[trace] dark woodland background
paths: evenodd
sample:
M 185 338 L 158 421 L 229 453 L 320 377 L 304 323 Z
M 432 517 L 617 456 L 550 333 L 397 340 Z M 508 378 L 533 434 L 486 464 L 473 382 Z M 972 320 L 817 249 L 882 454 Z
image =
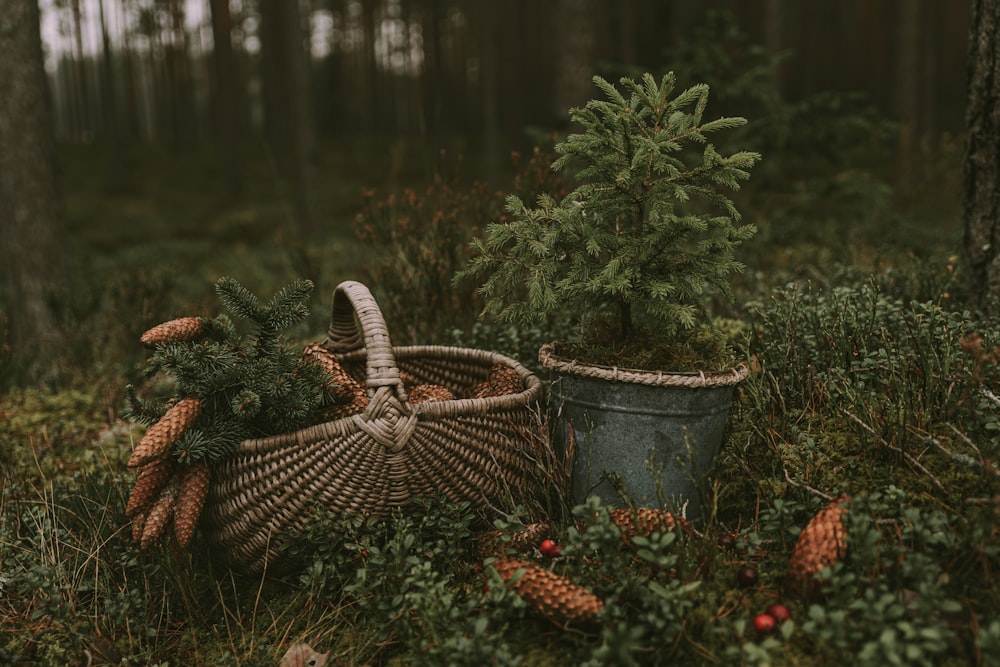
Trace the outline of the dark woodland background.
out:
M 840 261 L 877 269 L 887 250 L 948 257 L 966 249 L 970 290 L 1000 296 L 1000 274 L 991 279 L 995 244 L 977 241 L 994 233 L 993 197 L 963 240 L 963 194 L 991 192 L 989 160 L 967 174 L 967 138 L 976 135 L 988 158 L 994 129 L 969 132 L 968 100 L 988 109 L 993 98 L 986 64 L 977 80 L 970 65 L 990 58 L 972 55 L 970 34 L 992 35 L 992 2 L 977 24 L 976 3 L 936 0 L 511 0 L 40 0 L 16 0 L 9 31 L 0 34 L 8 56 L 0 65 L 0 78 L 14 83 L 0 114 L 1 164 L 10 166 L 0 199 L 21 212 L 0 230 L 0 258 L 5 265 L 0 302 L 0 356 L 8 360 L 49 348 L 77 330 L 83 348 L 95 346 L 79 322 L 129 303 L 142 304 L 129 318 L 129 330 L 190 309 L 210 309 L 210 286 L 220 275 L 234 275 L 262 293 L 293 277 L 310 277 L 322 295 L 343 278 L 360 278 L 403 299 L 415 290 L 396 268 L 426 255 L 434 269 L 413 269 L 436 298 L 456 300 L 466 322 L 476 311 L 473 297 L 451 294 L 450 272 L 461 264 L 471 234 L 502 209 L 502 193 L 518 190 L 512 178 L 532 174 L 534 193 L 547 188 L 545 170 L 525 171 L 532 148 L 548 149 L 569 130 L 568 110 L 598 96 L 591 79 L 677 71 L 680 86 L 710 83 L 709 116 L 746 116 L 749 126 L 724 138 L 729 148 L 759 150 L 765 157 L 739 198 L 744 215 L 760 229 L 746 263 L 776 277 L 782 263 L 826 268 Z M 795 241 L 797 260 L 775 259 L 778 247 Z M 41 53 L 29 33 L 40 23 Z M 441 177 L 448 188 L 422 191 Z M 411 232 L 419 215 L 428 227 Z
M 822 91 L 862 91 L 885 116 L 898 122 L 899 181 L 911 181 L 922 152 L 935 149 L 942 135 L 963 129 L 969 3 L 931 0 L 854 0 L 803 2 L 796 0 L 573 0 L 489 2 L 474 0 L 314 0 L 292 3 L 275 0 L 50 0 L 43 3 L 43 27 L 58 141 L 121 146 L 136 142 L 183 144 L 251 141 L 261 135 L 290 145 L 298 132 L 306 143 L 363 134 L 419 136 L 436 147 L 458 140 L 485 150 L 484 169 L 495 169 L 512 149 L 523 149 L 534 141 L 527 129 L 561 129 L 569 109 L 592 97 L 591 75 L 674 69 L 678 46 L 699 30 L 714 30 L 717 50 L 734 47 L 708 16 L 723 9 L 730 14 L 747 41 L 785 59 L 773 73 L 778 92 L 791 102 Z M 230 185 L 236 187 L 238 153 L 230 152 Z M 298 44 L 305 45 L 311 57 L 298 62 Z

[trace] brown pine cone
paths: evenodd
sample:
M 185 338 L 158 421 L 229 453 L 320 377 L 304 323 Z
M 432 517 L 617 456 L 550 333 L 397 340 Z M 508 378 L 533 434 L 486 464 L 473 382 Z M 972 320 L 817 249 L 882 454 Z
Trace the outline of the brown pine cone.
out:
M 147 516 L 147 512 L 140 512 L 131 517 L 131 532 L 133 543 L 140 544 Z
M 168 410 L 158 422 L 149 427 L 129 458 L 128 466 L 133 468 L 141 466 L 169 452 L 173 444 L 196 420 L 201 410 L 201 400 L 194 398 L 184 398 Z
M 513 368 L 505 364 L 498 362 L 491 367 L 488 374 L 488 381 L 492 390 L 496 396 L 518 393 L 524 390 L 523 382 L 518 372 Z
M 846 504 L 850 501 L 846 495 L 835 499 L 818 512 L 802 531 L 795 544 L 789 565 L 789 576 L 792 583 L 800 592 L 808 594 L 817 592 L 819 585 L 814 576 L 825 567 L 832 567 L 847 553 L 846 530 L 843 519 L 847 511 Z
M 499 558 L 494 561 L 493 566 L 504 581 L 510 586 L 535 610 L 562 627 L 572 623 L 584 623 L 593 621 L 604 605 L 591 591 L 545 569 L 533 563 L 510 558 Z M 521 569 L 523 574 L 511 581 Z
M 502 539 L 505 532 L 499 529 L 487 531 L 480 534 L 477 540 L 477 552 L 481 558 L 504 556 L 507 549 L 511 548 L 522 552 L 533 546 L 537 546 L 540 542 L 550 531 L 550 526 L 545 523 L 533 523 L 526 525 L 523 529 L 510 533 L 510 539 L 507 543 Z
M 358 392 L 350 403 L 340 403 L 327 407 L 322 414 L 323 418 L 331 420 L 339 419 L 364 412 L 368 405 L 368 398 L 365 390 L 360 384 L 356 384 Z
M 609 511 L 611 521 L 621 529 L 621 534 L 624 541 L 630 544 L 631 538 L 637 535 L 648 536 L 655 532 L 663 533 L 674 530 L 678 526 L 685 530 L 690 529 L 690 524 L 684 519 L 664 510 L 644 507 L 632 509 L 616 509 Z
M 126 516 L 131 517 L 147 509 L 155 500 L 172 475 L 174 467 L 174 461 L 171 455 L 167 452 L 141 466 L 138 471 L 136 482 L 129 497 L 126 509 Z
M 322 367 L 330 376 L 330 383 L 327 387 L 336 403 L 344 405 L 355 403 L 359 392 L 367 398 L 364 388 L 351 376 L 345 371 L 337 360 L 334 354 L 320 343 L 311 343 L 304 348 L 302 356 L 312 359 Z
M 408 390 L 409 403 L 420 403 L 453 400 L 455 397 L 452 391 L 442 385 L 422 384 L 414 387 Z
M 208 494 L 211 477 L 210 467 L 204 463 L 196 463 L 188 466 L 183 472 L 178 482 L 177 489 L 177 496 L 173 516 L 174 535 L 181 550 L 187 549 L 193 536 L 199 518 Z
M 176 488 L 173 479 L 162 491 L 158 498 L 149 511 L 144 520 L 140 542 L 140 549 L 145 551 L 164 535 L 172 517 L 176 498 Z
M 183 317 L 159 324 L 144 332 L 140 338 L 140 342 L 147 347 L 154 347 L 158 344 L 173 341 L 189 341 L 197 339 L 205 332 L 205 321 L 199 317 Z
M 519 393 L 523 390 L 523 383 L 519 374 L 515 369 L 501 362 L 497 362 L 491 366 L 488 372 L 487 379 L 466 389 L 461 395 L 465 398 L 481 398 Z

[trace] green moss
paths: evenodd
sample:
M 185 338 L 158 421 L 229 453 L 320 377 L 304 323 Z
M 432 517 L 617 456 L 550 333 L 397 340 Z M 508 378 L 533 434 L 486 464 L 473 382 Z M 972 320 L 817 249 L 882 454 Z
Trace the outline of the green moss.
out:
M 70 389 L 63 391 L 20 390 L 0 396 L 0 466 L 6 467 L 12 479 L 34 478 L 39 472 L 46 477 L 71 474 L 80 470 L 92 470 L 109 458 L 116 459 L 121 450 L 120 434 L 110 430 L 107 423 L 107 407 L 99 397 L 82 390 Z M 102 432 L 108 434 L 103 438 L 99 437 Z

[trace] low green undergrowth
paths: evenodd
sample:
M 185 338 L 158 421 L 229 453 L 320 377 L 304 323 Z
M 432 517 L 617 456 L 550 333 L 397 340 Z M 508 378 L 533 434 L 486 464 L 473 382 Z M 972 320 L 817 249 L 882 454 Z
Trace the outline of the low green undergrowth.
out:
M 0 397 L 0 462 L 5 480 L 0 505 L 0 664 L 23 665 L 274 665 L 292 643 L 303 639 L 341 665 L 647 665 L 670 664 L 824 665 L 850 660 L 861 665 L 988 665 L 1000 660 L 1000 562 L 998 458 L 1000 451 L 1000 332 L 994 322 L 954 304 L 955 271 L 948 261 L 907 258 L 886 271 L 830 270 L 822 281 L 791 281 L 771 290 L 758 289 L 732 335 L 755 372 L 739 390 L 703 522 L 693 531 L 678 530 L 625 540 L 599 504 L 548 507 L 549 537 L 562 546 L 559 558 L 545 557 L 534 543 L 517 554 L 590 590 L 605 603 L 594 622 L 566 628 L 541 615 L 506 587 L 478 549 L 481 527 L 468 507 L 428 501 L 380 520 L 321 514 L 284 547 L 292 567 L 259 578 L 233 573 L 203 542 L 179 562 L 165 550 L 140 555 L 129 538 L 123 503 L 134 476 L 123 466 L 137 434 L 117 419 L 118 400 L 102 381 L 55 391 L 17 390 Z M 789 561 L 802 528 L 830 498 L 849 495 L 845 557 L 822 575 L 822 592 L 809 598 L 789 585 Z M 450 333 L 456 342 L 528 356 L 546 332 L 496 329 L 484 323 Z M 769 634 L 754 630 L 754 617 L 779 600 L 792 617 Z M 496 522 L 508 534 L 539 518 L 535 509 Z M 748 566 L 758 574 L 755 583 L 741 583 L 737 573 Z M 558 465 L 555 454 L 539 464 Z
M 0 660 L 9 665 L 83 665 L 96 656 L 122 665 L 273 665 L 291 642 L 303 638 L 331 656 L 332 664 L 433 665 L 631 665 L 686 664 L 824 665 L 850 658 L 862 665 L 987 665 L 1000 658 L 995 579 L 1000 549 L 996 537 L 997 503 L 972 504 L 958 512 L 943 508 L 919 509 L 909 493 L 897 487 L 853 495 L 847 516 L 847 556 L 820 575 L 826 581 L 818 597 L 802 597 L 787 582 L 789 557 L 801 527 L 824 504 L 821 498 L 763 499 L 754 520 L 738 527 L 712 521 L 695 532 L 678 529 L 625 540 L 597 499 L 574 509 L 574 521 L 552 526 L 549 535 L 561 545 L 561 554 L 552 560 L 531 544 L 517 555 L 591 589 L 605 604 L 594 622 L 565 628 L 540 615 L 503 584 L 487 560 L 476 556 L 477 536 L 468 507 L 430 501 L 378 521 L 320 514 L 288 548 L 300 565 L 280 575 L 255 579 L 232 574 L 203 546 L 183 561 L 172 561 L 165 551 L 141 557 L 122 533 L 124 474 L 105 468 L 54 481 L 35 492 L 9 485 L 0 508 L 0 555 L 3 565 L 0 607 L 3 624 Z M 761 634 L 751 625 L 754 617 L 776 601 L 787 605 L 792 617 L 773 633 Z M 496 523 L 510 534 L 522 527 L 515 516 Z M 749 566 L 759 574 L 755 582 L 741 581 L 740 571 Z
M 150 181 L 133 196 L 69 201 L 70 231 L 87 249 L 93 279 L 75 282 L 55 309 L 63 344 L 47 354 L 37 389 L 15 389 L 24 370 L 6 347 L 6 323 L 0 318 L 0 550 L 0 665 L 275 665 L 290 644 L 304 639 L 338 665 L 830 665 L 987 665 L 1000 663 L 1000 507 L 997 462 L 1000 451 L 1000 328 L 961 305 L 962 280 L 947 233 L 950 217 L 922 230 L 943 245 L 900 254 L 913 237 L 903 234 L 883 183 L 839 159 L 802 173 L 801 188 L 747 193 L 764 234 L 747 248 L 747 270 L 736 282 L 736 304 L 721 309 L 754 372 L 739 391 L 698 532 L 680 530 L 624 540 L 603 506 L 549 506 L 550 537 L 562 547 L 554 560 L 531 544 L 517 555 L 589 589 L 605 603 L 594 623 L 565 628 L 540 615 L 508 588 L 477 550 L 481 530 L 468 508 L 429 500 L 380 520 L 321 514 L 284 547 L 293 567 L 258 578 L 232 572 L 203 541 L 181 561 L 164 549 L 141 555 L 131 543 L 123 505 L 135 476 L 123 466 L 137 434 L 118 419 L 121 386 L 141 381 L 139 332 L 169 317 L 206 314 L 214 298 L 206 285 L 230 273 L 255 290 L 269 291 L 293 274 L 314 280 L 324 295 L 341 279 L 358 278 L 370 285 L 387 314 L 395 343 L 450 343 L 505 352 L 534 367 L 539 344 L 562 336 L 573 316 L 530 330 L 473 321 L 475 294 L 449 285 L 450 273 L 466 259 L 468 237 L 503 200 L 488 187 L 441 174 L 426 187 L 390 193 L 341 189 L 329 196 L 361 207 L 353 239 L 350 215 L 332 216 L 328 236 L 311 243 L 288 236 L 279 200 L 264 193 L 243 208 L 201 200 L 182 211 L 150 204 L 186 201 Z M 849 495 L 846 555 L 825 573 L 820 594 L 806 598 L 788 585 L 789 559 L 802 528 L 830 498 Z M 509 187 L 529 200 L 540 189 L 559 188 L 538 154 Z M 766 635 L 754 630 L 753 618 L 778 600 L 789 608 L 792 619 Z M 526 511 L 496 522 L 507 534 L 540 517 Z M 780 105 L 770 108 L 771 130 L 788 127 Z M 318 306 L 308 332 L 322 332 L 328 314 Z M 774 159 L 775 180 L 796 167 Z M 742 584 L 736 573 L 750 566 L 757 581 Z M 864 146 L 851 138 L 832 149 Z

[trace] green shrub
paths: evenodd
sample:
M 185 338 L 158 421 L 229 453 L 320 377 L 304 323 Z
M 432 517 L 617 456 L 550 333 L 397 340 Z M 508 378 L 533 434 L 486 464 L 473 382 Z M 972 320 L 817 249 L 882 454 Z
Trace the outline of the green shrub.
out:
M 476 517 L 468 505 L 424 500 L 404 512 L 397 510 L 390 517 L 368 520 L 317 514 L 305 531 L 284 546 L 289 555 L 298 555 L 304 567 L 298 581 L 311 595 L 329 597 L 355 610 L 355 623 L 371 631 L 379 643 L 389 648 L 383 658 L 406 654 L 406 665 L 515 665 L 521 662 L 511 651 L 505 636 L 510 625 L 498 606 L 501 601 L 511 602 L 513 594 L 498 585 L 484 592 L 477 572 L 472 527 Z
M 809 409 L 831 414 L 865 405 L 865 419 L 877 414 L 886 433 L 894 439 L 905 426 L 924 427 L 931 423 L 952 417 L 961 410 L 962 384 L 969 381 L 970 364 L 963 363 L 960 342 L 963 335 L 977 328 L 977 323 L 969 313 L 951 312 L 934 303 L 907 301 L 887 295 L 874 285 L 847 286 L 824 290 L 798 283 L 775 290 L 769 303 L 756 305 L 757 337 L 751 348 L 771 388 L 779 388 L 786 407 L 791 411 Z

